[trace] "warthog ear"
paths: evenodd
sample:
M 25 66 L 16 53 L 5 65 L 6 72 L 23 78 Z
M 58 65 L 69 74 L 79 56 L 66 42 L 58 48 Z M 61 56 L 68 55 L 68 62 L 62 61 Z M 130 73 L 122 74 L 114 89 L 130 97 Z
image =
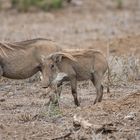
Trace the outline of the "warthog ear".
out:
M 52 60 L 56 63 L 58 63 L 62 61 L 62 59 L 63 55 L 61 54 L 56 54 L 52 56 Z

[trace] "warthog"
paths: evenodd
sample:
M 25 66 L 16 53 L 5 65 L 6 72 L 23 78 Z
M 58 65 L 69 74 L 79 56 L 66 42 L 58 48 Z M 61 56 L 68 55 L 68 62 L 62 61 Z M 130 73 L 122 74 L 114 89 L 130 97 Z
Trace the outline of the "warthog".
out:
M 2 76 L 13 79 L 25 79 L 30 77 L 40 71 L 42 72 L 42 67 L 44 67 L 44 66 L 42 62 L 42 55 L 44 56 L 48 56 L 49 54 L 53 52 L 60 51 L 60 49 L 56 43 L 50 40 L 41 38 L 35 38 L 37 39 L 33 39 L 19 42 L 9 43 L 0 43 L 0 76 Z
M 64 80 L 69 80 L 71 85 L 72 94 L 74 98 L 75 105 L 79 106 L 80 105 L 77 97 L 77 81 L 87 80 L 91 80 L 97 91 L 97 95 L 95 100 L 94 103 L 101 102 L 103 94 L 103 87 L 102 82 L 101 84 L 104 75 L 107 70 L 109 71 L 109 69 L 108 64 L 106 59 L 101 52 L 93 50 L 94 49 L 89 49 L 85 50 L 74 51 L 64 52 L 58 52 L 50 54 L 49 57 L 45 58 L 45 57 L 42 58 L 44 62 L 45 66 L 43 71 L 44 87 L 50 87 L 56 79 L 62 79 L 61 82 L 66 81 Z M 60 77 L 60 73 L 64 73 L 62 78 L 58 78 L 58 74 Z M 109 74 L 108 72 L 108 80 L 109 78 Z M 108 93 L 109 91 L 109 85 L 108 87 Z

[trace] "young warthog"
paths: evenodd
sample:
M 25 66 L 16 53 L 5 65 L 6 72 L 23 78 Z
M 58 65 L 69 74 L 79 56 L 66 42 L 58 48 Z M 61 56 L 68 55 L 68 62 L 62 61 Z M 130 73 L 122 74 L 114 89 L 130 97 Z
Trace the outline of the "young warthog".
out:
M 72 51 L 66 52 L 58 52 L 50 54 L 49 57 L 45 58 L 46 57 L 42 58 L 44 61 L 44 69 L 46 70 L 43 70 L 44 87 L 46 87 L 46 88 L 52 85 L 55 80 L 57 81 L 56 79 L 62 79 L 61 82 L 62 82 L 65 80 L 70 80 L 71 86 L 72 94 L 74 98 L 75 105 L 79 106 L 80 105 L 77 97 L 77 81 L 87 80 L 91 80 L 95 87 L 97 91 L 97 95 L 95 100 L 94 103 L 101 102 L 103 94 L 103 85 L 101 84 L 103 76 L 107 70 L 108 69 L 109 70 L 108 64 L 106 59 L 101 52 L 93 50 L 94 49 L 89 49 L 87 50 Z M 60 77 L 58 78 L 58 75 L 60 75 L 60 73 L 64 73 L 65 76 L 61 78 Z M 109 77 L 109 72 L 108 74 L 108 79 Z M 109 86 L 108 88 L 108 93 L 109 91 Z
M 44 66 L 42 63 L 42 55 L 44 56 L 48 56 L 49 54 L 53 52 L 60 51 L 60 49 L 56 43 L 50 40 L 45 39 L 41 38 L 35 38 L 37 39 L 33 39 L 19 42 L 9 43 L 9 42 L 4 43 L 0 42 L 0 77 L 2 76 L 13 79 L 23 79 L 28 78 L 40 71 L 42 72 L 42 67 Z

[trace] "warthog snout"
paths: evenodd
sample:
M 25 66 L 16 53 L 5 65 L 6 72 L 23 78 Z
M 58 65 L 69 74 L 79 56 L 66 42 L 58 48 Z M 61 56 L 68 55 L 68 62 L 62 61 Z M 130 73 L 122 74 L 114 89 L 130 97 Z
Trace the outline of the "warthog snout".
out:
M 50 85 L 51 84 L 42 84 L 42 88 L 48 88 Z
M 44 80 L 42 82 L 42 88 L 48 88 L 50 86 L 50 82 L 48 82 Z
M 50 86 L 43 85 L 42 88 L 48 88 Z

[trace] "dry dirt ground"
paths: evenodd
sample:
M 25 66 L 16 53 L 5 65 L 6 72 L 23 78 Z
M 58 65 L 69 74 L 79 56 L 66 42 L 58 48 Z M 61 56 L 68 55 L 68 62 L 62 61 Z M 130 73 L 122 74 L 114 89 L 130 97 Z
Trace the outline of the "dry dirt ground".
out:
M 93 103 L 96 93 L 94 88 L 90 82 L 83 82 L 78 84 L 78 94 L 81 104 L 80 108 L 76 108 L 73 102 L 73 98 L 70 92 L 70 87 L 67 85 L 63 87 L 62 94 L 60 100 L 60 109 L 56 108 L 51 108 L 47 106 L 48 96 L 45 96 L 45 90 L 41 88 L 40 81 L 34 78 L 20 81 L 6 79 L 2 78 L 0 85 L 0 140 L 50 140 L 68 134 L 73 127 L 73 119 L 74 115 L 80 116 L 94 125 L 106 125 L 111 128 L 105 128 L 95 134 L 94 128 L 92 131 L 80 129 L 76 131 L 75 137 L 73 133 L 65 139 L 82 140 L 140 140 L 140 82 L 139 80 L 131 82 L 125 80 L 125 84 L 120 81 L 118 87 L 117 84 L 111 86 L 111 93 L 106 93 L 106 87 L 102 102 L 95 105 Z M 64 9 L 47 13 L 39 12 L 33 13 L 19 14 L 13 10 L 0 13 L 0 36 L 1 40 L 16 41 L 38 37 L 50 38 L 51 39 L 61 43 L 64 48 L 82 48 L 91 47 L 102 51 L 108 57 L 112 56 L 125 57 L 132 55 L 140 59 L 140 2 L 137 0 L 132 1 L 130 0 L 124 0 L 123 9 L 120 10 L 116 9 L 115 2 L 109 0 L 106 2 L 103 0 L 93 0 L 95 1 L 87 0 L 74 0 L 77 2 L 70 5 L 66 5 Z

